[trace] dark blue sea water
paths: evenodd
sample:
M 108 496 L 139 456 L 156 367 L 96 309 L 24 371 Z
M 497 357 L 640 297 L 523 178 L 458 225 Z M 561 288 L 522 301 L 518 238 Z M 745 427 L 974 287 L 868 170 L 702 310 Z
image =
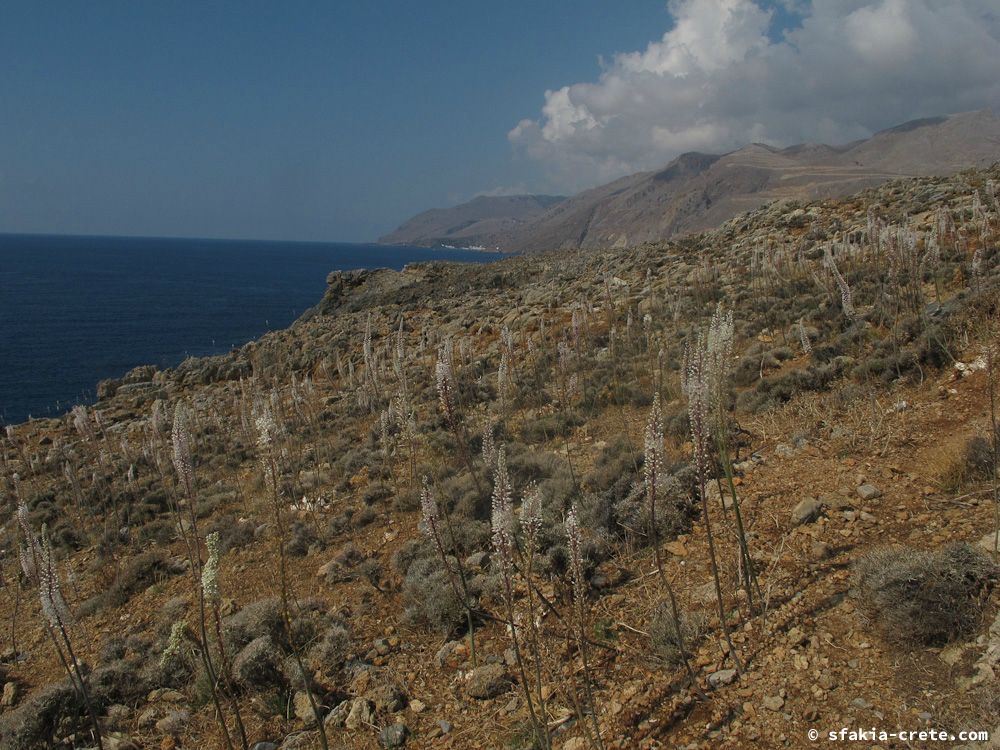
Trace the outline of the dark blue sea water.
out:
M 379 267 L 402 268 L 406 263 L 433 259 L 478 262 L 496 259 L 495 255 L 462 250 L 446 251 L 361 244 L 22 235 L 0 235 L 0 423 L 16 423 L 32 417 L 58 415 L 76 403 L 91 401 L 98 380 L 119 376 L 141 364 L 175 367 L 184 357 L 223 353 L 271 330 L 284 328 L 321 299 L 329 271 Z

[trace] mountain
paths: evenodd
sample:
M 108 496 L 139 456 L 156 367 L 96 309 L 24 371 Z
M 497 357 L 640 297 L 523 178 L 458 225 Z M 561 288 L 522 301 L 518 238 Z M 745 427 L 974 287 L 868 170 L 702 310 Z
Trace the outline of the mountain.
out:
M 555 203 L 540 215 L 492 225 L 498 230 L 489 243 L 507 251 L 532 251 L 565 247 L 622 247 L 699 232 L 718 226 L 735 216 L 776 200 L 811 200 L 844 196 L 899 177 L 946 175 L 965 168 L 987 166 L 1000 159 L 1000 117 L 987 110 L 911 121 L 879 132 L 868 139 L 841 146 L 803 144 L 781 148 L 755 143 L 723 155 L 685 153 L 660 170 L 630 175 Z
M 523 225 L 540 216 L 548 209 L 566 199 L 561 196 L 535 195 L 516 195 L 512 196 L 479 196 L 470 201 L 451 208 L 431 209 L 411 218 L 391 233 L 379 238 L 378 242 L 384 244 L 400 244 L 431 247 L 449 245 L 466 247 L 477 246 L 492 248 L 498 243 L 499 239 L 519 230 Z

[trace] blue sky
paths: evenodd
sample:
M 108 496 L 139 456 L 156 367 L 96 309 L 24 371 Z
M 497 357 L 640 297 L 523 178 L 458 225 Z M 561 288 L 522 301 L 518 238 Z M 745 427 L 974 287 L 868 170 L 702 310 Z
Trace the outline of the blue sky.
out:
M 1000 36 L 991 0 L 846 0 L 836 3 L 801 0 L 632 0 L 624 5 L 604 0 L 367 2 L 7 2 L 0 23 L 0 231 L 365 241 L 372 239 L 421 209 L 459 202 L 481 192 L 570 192 L 637 169 L 654 168 L 685 150 L 722 150 L 747 142 L 846 141 L 911 117 L 995 105 Z
M 480 191 L 531 181 L 538 166 L 514 155 L 506 133 L 520 119 L 538 111 L 545 90 L 598 71 L 597 57 L 647 43 L 670 19 L 663 2 L 635 0 L 625 18 L 612 2 L 593 0 L 486 3 L 463 1 L 291 3 L 100 2 L 5 2 L 0 34 L 0 230 L 195 236 L 367 240 L 421 209 L 467 199 Z

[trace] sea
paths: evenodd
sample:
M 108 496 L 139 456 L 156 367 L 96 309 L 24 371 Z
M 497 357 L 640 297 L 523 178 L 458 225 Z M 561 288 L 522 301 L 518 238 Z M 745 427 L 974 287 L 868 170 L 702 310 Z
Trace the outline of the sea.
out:
M 97 381 L 119 376 L 144 363 L 166 368 L 175 366 L 187 357 L 225 353 L 272 330 L 285 328 L 323 297 L 326 275 L 333 270 L 385 267 L 399 269 L 410 262 L 436 260 L 475 263 L 494 261 L 499 255 L 476 251 L 344 243 L 0 234 L 0 424 L 20 423 L 31 417 L 55 417 L 79 403 L 93 403 Z

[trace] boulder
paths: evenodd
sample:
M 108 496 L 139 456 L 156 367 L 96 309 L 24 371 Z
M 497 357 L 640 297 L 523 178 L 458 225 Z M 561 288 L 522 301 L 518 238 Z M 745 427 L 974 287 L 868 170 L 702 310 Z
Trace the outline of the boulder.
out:
M 466 691 L 470 697 L 482 700 L 493 698 L 509 690 L 511 685 L 502 666 L 498 664 L 488 664 L 477 668 L 470 673 L 466 687 Z

